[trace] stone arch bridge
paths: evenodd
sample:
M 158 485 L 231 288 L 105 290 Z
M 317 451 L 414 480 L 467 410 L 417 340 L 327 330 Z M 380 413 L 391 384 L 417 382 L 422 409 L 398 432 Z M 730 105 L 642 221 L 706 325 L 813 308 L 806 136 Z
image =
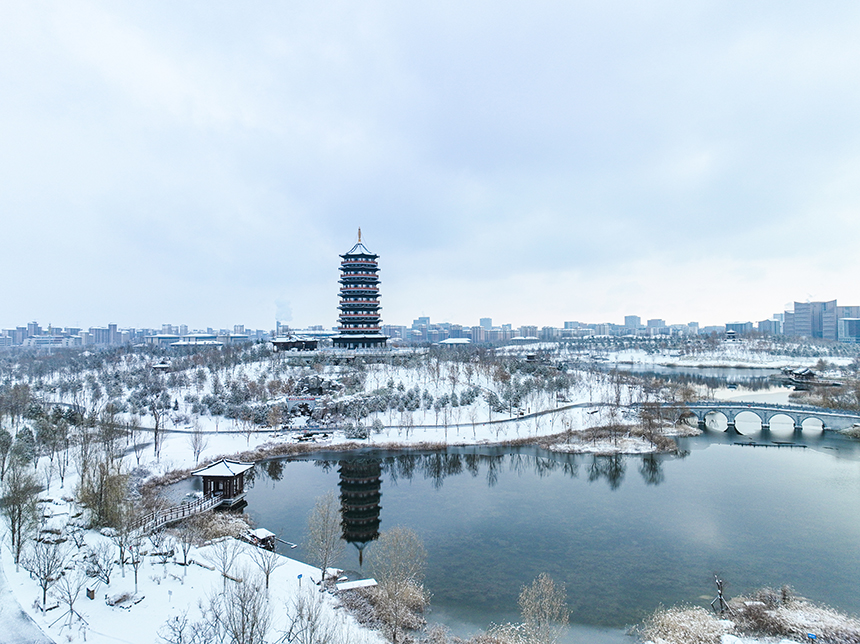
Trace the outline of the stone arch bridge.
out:
M 812 419 L 820 420 L 823 430 L 838 430 L 850 428 L 855 424 L 860 424 L 860 414 L 809 406 L 719 401 L 705 401 L 674 405 L 664 405 L 663 409 L 674 413 L 676 421 L 693 416 L 697 418 L 699 427 L 703 428 L 707 416 L 713 414 L 721 414 L 726 418 L 729 429 L 735 428 L 736 418 L 743 413 L 751 413 L 758 417 L 761 423 L 762 429 L 769 429 L 771 420 L 778 416 L 786 417 L 792 420 L 796 431 L 802 430 L 804 421 Z

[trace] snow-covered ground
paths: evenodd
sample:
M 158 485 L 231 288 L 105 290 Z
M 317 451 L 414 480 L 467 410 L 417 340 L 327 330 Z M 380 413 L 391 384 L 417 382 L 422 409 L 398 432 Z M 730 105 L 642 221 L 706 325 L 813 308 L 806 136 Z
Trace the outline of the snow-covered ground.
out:
M 43 613 L 38 607 L 41 602 L 41 590 L 23 567 L 17 570 L 8 548 L 3 548 L 0 559 L 7 578 L 7 586 L 36 624 L 56 642 L 91 642 L 99 644 L 147 644 L 159 641 L 158 634 L 170 618 L 186 613 L 191 621 L 199 621 L 201 617 L 198 602 L 221 594 L 226 586 L 211 560 L 213 545 L 193 549 L 189 555 L 194 564 L 181 566 L 182 554 L 175 555 L 165 564 L 160 563 L 160 557 L 146 556 L 138 574 L 137 594 L 132 567 L 126 564 L 124 573 L 117 567 L 113 572 L 109 586 L 90 580 L 96 598 L 90 600 L 83 591 L 73 607 L 81 616 L 70 619 L 65 606 L 49 598 L 47 611 Z M 319 593 L 312 580 L 319 580 L 319 569 L 285 557 L 280 557 L 282 564 L 271 574 L 268 602 L 272 610 L 272 635 L 288 629 L 287 615 L 291 604 L 301 592 L 309 593 L 312 598 L 322 598 L 328 618 L 339 625 L 349 642 L 376 644 L 385 641 L 375 632 L 359 627 L 329 593 Z M 71 540 L 62 545 L 67 549 L 71 564 L 82 569 L 84 554 L 102 542 L 111 543 L 109 538 L 93 530 L 85 533 L 85 545 L 78 549 Z M 232 569 L 231 576 L 241 578 L 260 573 L 250 554 L 256 547 L 236 540 L 240 552 Z M 70 510 L 70 506 L 61 500 L 49 505 L 59 518 Z M 106 598 L 125 594 L 135 597 L 118 606 L 108 606 Z M 4 633 L 14 633 L 19 626 L 0 621 L 0 625 L 10 628 Z M 11 641 L 0 633 L 0 641 Z M 226 579 L 226 584 L 237 583 Z
M 620 416 L 604 403 L 612 401 L 622 405 L 647 400 L 638 384 L 612 382 L 608 375 L 595 372 L 574 374 L 560 401 L 556 394 L 529 386 L 531 375 L 523 372 L 504 374 L 497 368 L 476 369 L 424 359 L 415 365 L 365 365 L 361 384 L 350 394 L 330 393 L 323 397 L 329 403 L 365 395 L 368 401 L 419 390 L 423 401 L 418 409 L 373 408 L 360 422 L 373 428 L 366 439 L 356 441 L 343 430 L 308 423 L 307 417 L 293 417 L 284 424 L 292 429 L 269 430 L 195 410 L 198 401 L 233 382 L 261 393 L 273 379 L 295 379 L 316 375 L 332 381 L 350 374 L 349 369 L 328 365 L 277 372 L 277 364 L 266 359 L 205 374 L 197 381 L 176 382 L 168 392 L 175 405 L 160 419 L 166 430 L 160 454 L 156 458 L 146 430 L 131 440 L 125 458 L 126 471 L 137 468 L 157 477 L 175 470 L 187 470 L 222 456 L 233 456 L 300 442 L 321 448 L 333 448 L 350 443 L 383 447 L 398 446 L 485 444 L 540 438 L 569 431 L 574 440 L 557 442 L 550 449 L 600 453 L 641 453 L 654 450 L 649 440 L 627 434 L 596 439 L 586 431 L 612 423 L 635 424 L 636 418 Z M 6 542 L 0 560 L 7 577 L 7 590 L 15 595 L 21 605 L 55 641 L 122 642 L 140 644 L 157 641 L 157 633 L 168 617 L 186 609 L 194 616 L 198 601 L 222 587 L 221 575 L 200 565 L 184 567 L 172 562 L 163 565 L 148 559 L 139 576 L 140 602 L 124 608 L 106 606 L 104 597 L 135 589 L 130 569 L 123 576 L 116 571 L 109 587 L 100 587 L 93 601 L 83 596 L 76 605 L 89 626 L 63 627 L 62 607 L 43 614 L 33 606 L 41 591 L 23 568 L 16 571 Z M 620 351 L 606 356 L 610 362 L 667 365 L 769 367 L 813 365 L 819 358 L 799 358 L 754 352 L 742 343 L 725 343 L 709 354 L 683 355 L 673 352 Z M 301 588 L 297 579 L 315 578 L 319 570 L 287 558 L 272 578 L 271 602 L 279 616 L 274 629 L 284 628 L 284 608 Z M 74 472 L 66 478 L 64 490 L 59 489 L 56 473 L 43 496 L 56 500 L 49 505 L 57 522 L 70 513 L 61 500 L 76 485 Z M 496 411 L 487 401 L 488 391 L 500 395 L 509 382 L 523 391 L 519 406 Z M 349 641 L 380 641 L 378 634 L 358 628 L 337 609 L 335 599 L 326 595 L 327 610 L 354 633 Z M 423 403 L 424 394 L 436 401 L 455 395 L 466 404 L 438 406 Z M 14 611 L 0 609 L 0 630 L 10 623 L 8 632 L 15 632 Z M 203 449 L 197 459 L 192 445 L 193 429 L 202 431 Z M 93 394 L 76 394 L 75 404 L 95 405 Z M 107 537 L 91 531 L 86 538 L 90 547 Z M 511 347 L 509 353 L 553 349 L 549 347 Z M 140 425 L 152 427 L 154 418 L 143 414 Z M 204 563 L 205 551 L 195 551 L 190 557 Z M 71 401 L 60 392 L 50 395 L 57 401 Z M 281 394 L 274 392 L 265 403 L 276 402 Z M 827 359 L 833 363 L 849 363 L 849 358 Z M 469 400 L 469 392 L 480 391 L 480 396 Z M 132 415 L 125 411 L 120 417 L 130 421 Z M 302 436 L 304 430 L 312 430 L 313 437 Z M 44 457 L 40 465 L 43 472 L 48 460 Z

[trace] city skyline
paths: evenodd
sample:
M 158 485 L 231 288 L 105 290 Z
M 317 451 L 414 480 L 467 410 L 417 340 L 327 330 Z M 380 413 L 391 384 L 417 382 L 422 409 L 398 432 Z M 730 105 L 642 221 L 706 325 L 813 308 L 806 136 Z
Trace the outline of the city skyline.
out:
M 4 280 L 0 328 L 14 328 L 24 319 L 85 327 L 107 319 L 121 326 L 159 327 L 167 319 L 191 326 L 273 328 L 276 320 L 298 327 L 335 324 L 338 314 L 338 255 L 354 243 L 360 225 L 369 251 L 380 255 L 382 321 L 406 324 L 418 315 L 466 323 L 488 316 L 515 325 L 559 325 L 568 319 L 618 323 L 627 314 L 707 325 L 767 319 L 794 300 L 860 302 L 857 285 L 860 194 L 857 188 L 860 128 L 854 116 L 860 106 L 860 6 L 836 1 L 825 11 L 805 3 L 662 5 L 550 3 L 534 6 L 439 3 L 429 6 L 329 4 L 301 7 L 259 2 L 252 10 L 227 3 L 79 3 L 53 6 L 11 1 L 0 6 L 0 165 L 0 200 L 6 245 L 0 259 Z
M 445 341 L 458 343 L 467 338 L 476 343 L 496 344 L 519 339 L 559 340 L 597 336 L 643 336 L 648 337 L 722 335 L 729 339 L 755 333 L 766 336 L 784 335 L 790 338 L 818 338 L 823 340 L 860 343 L 860 305 L 839 305 L 837 300 L 814 302 L 792 302 L 781 312 L 759 321 L 728 321 L 714 326 L 696 322 L 680 323 L 659 318 L 643 319 L 637 315 L 625 315 L 622 323 L 567 320 L 560 325 L 525 325 L 519 326 L 482 316 L 477 324 L 432 320 L 430 316 L 418 316 L 410 325 L 394 323 L 381 324 L 376 315 L 375 297 L 368 301 L 366 293 L 357 298 L 354 289 L 376 291 L 376 255 L 368 252 L 360 241 L 343 258 L 342 267 L 341 313 L 339 324 L 329 328 L 321 324 L 298 328 L 278 321 L 273 329 L 255 329 L 236 323 L 232 328 L 216 327 L 195 328 L 185 324 L 164 323 L 160 327 L 118 327 L 117 323 L 86 328 L 55 325 L 42 327 L 37 320 L 11 328 L 0 328 L 0 346 L 69 347 L 151 343 L 166 346 L 199 346 L 254 341 L 272 341 L 276 336 L 298 342 L 329 338 L 336 348 L 367 349 L 384 347 L 386 339 L 402 341 L 412 344 L 435 344 Z M 307 338 L 295 337 L 294 333 L 311 334 Z M 361 319 L 355 324 L 356 310 Z

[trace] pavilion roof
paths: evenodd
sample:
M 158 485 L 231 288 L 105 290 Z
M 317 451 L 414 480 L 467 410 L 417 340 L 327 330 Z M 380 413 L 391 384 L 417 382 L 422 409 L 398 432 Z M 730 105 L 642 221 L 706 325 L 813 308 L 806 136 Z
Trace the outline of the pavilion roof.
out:
M 254 467 L 254 463 L 247 463 L 225 459 L 222 459 L 217 462 L 205 467 L 192 472 L 192 475 L 198 476 L 217 477 L 232 477 L 242 473 Z

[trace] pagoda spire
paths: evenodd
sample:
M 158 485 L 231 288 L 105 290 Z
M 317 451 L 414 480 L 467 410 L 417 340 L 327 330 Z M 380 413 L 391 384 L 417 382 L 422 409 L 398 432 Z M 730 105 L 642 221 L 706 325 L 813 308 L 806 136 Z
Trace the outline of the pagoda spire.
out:
M 361 229 L 359 226 L 358 231 L 358 243 L 361 243 Z

